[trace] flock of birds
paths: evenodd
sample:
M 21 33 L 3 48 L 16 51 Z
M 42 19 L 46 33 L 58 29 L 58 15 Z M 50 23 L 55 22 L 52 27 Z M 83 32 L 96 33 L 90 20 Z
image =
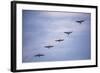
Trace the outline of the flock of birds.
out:
M 46 56 L 44 54 L 40 53 L 33 56 L 37 57 Z M 48 46 L 44 46 L 44 47 L 49 49 L 55 47 L 52 45 L 46 45 Z M 86 20 L 79 20 L 75 22 L 77 22 L 77 23 L 81 24 Z M 69 31 L 67 32 L 63 32 L 69 36 L 72 32 L 73 31 Z M 56 41 L 57 42 L 61 42 L 65 40 L 63 39 L 59 39 L 54 41 Z

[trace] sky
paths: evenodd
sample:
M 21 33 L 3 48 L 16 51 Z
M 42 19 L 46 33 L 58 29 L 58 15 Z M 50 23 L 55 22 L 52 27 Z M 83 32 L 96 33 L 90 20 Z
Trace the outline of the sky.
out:
M 59 61 L 69 61 L 82 60 L 86 60 L 91 59 L 91 27 L 91 14 L 89 13 L 84 13 L 72 12 L 54 11 L 48 11 L 30 10 L 23 10 L 22 21 L 23 19 L 22 24 L 23 28 L 22 29 L 23 34 L 22 37 L 22 61 L 23 63 L 34 62 L 42 62 Z M 49 49 L 47 48 L 43 46 L 48 46 L 50 45 L 55 46 Z M 81 24 L 76 22 L 78 20 L 84 20 L 83 24 L 82 22 Z M 45 56 L 38 57 L 34 56 L 38 54 L 42 54 Z M 70 32 L 70 31 L 72 32 L 69 36 L 63 32 Z M 60 39 L 64 39 L 64 41 L 58 42 L 54 41 Z

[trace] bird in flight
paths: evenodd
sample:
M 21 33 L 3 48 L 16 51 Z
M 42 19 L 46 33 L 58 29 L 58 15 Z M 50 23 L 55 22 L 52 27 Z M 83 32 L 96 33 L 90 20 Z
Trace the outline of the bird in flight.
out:
M 35 54 L 37 55 L 33 55 L 36 57 L 46 56 L 43 54 Z
M 82 24 L 80 23 L 82 23 L 86 20 L 79 20 L 75 22 Z
M 69 35 L 73 32 L 64 32 L 65 34 Z
M 63 40 L 65 39 L 61 39 L 57 40 L 54 41 L 58 42 L 65 41 Z
M 49 45 L 51 46 L 44 46 L 44 47 L 49 49 L 50 48 L 55 47 L 53 46 Z

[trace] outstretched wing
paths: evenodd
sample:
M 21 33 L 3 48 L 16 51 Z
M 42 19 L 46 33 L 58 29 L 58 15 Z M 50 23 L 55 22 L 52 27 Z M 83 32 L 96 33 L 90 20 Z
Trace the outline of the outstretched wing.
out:
M 81 21 L 76 21 L 76 22 L 81 24 L 81 23 L 85 21 L 86 20 L 79 20 Z
M 60 40 L 56 40 L 54 41 L 60 42 L 65 40 L 63 39 L 58 39 Z
M 44 54 L 35 54 L 37 55 L 33 55 L 36 57 L 44 56 Z
M 73 32 L 63 32 L 67 34 L 68 34 L 68 35 L 72 33 Z
M 53 46 L 43 46 L 46 48 L 51 48 L 55 46 Z

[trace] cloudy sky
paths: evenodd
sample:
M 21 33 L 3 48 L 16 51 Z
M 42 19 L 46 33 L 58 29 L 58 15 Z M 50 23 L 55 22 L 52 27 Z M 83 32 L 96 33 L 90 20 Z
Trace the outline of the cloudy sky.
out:
M 23 40 L 22 56 L 22 60 L 24 63 L 31 62 L 37 62 L 54 61 L 59 61 L 78 60 L 82 60 L 91 59 L 91 47 L 90 42 L 91 44 L 90 37 L 91 34 L 90 30 L 91 24 L 90 22 L 91 14 L 87 13 L 83 13 L 65 12 L 61 12 L 47 11 L 43 11 L 27 10 L 23 10 L 23 30 L 22 28 L 23 34 Z M 37 57 L 33 56 L 37 54 L 43 54 L 46 56 Z M 82 24 L 75 22 L 78 20 L 85 20 Z M 44 47 L 45 46 L 49 46 L 47 45 L 51 45 L 55 46 L 49 49 Z M 69 36 L 63 32 L 69 32 L 67 31 L 72 31 L 72 32 Z M 64 41 L 60 42 L 58 42 L 54 41 L 59 39 L 64 39 Z

